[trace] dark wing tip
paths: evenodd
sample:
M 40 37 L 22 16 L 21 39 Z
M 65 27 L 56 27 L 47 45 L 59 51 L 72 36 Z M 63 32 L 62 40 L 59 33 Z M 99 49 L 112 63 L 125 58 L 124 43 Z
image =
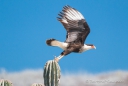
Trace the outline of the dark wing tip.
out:
M 66 5 L 62 8 L 66 10 L 66 9 L 73 8 L 71 6 L 67 5 Z
M 62 19 L 59 17 L 57 17 L 57 20 L 60 21 Z
M 64 17 L 64 13 L 62 12 L 61 12 L 57 15 L 60 15 L 56 18 L 59 20 L 60 20 Z

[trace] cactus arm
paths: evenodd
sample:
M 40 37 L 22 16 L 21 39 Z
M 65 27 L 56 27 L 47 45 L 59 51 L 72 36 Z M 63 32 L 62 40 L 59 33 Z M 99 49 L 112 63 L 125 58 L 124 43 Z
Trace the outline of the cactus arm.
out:
M 44 69 L 44 75 L 43 73 L 44 81 L 44 85 L 47 86 L 59 86 L 60 74 L 60 68 L 58 63 L 54 60 L 50 60 L 45 64 Z

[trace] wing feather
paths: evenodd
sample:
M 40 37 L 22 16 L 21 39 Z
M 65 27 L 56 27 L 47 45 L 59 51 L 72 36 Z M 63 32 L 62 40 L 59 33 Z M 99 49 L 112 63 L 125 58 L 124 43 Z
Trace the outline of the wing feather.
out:
M 66 30 L 67 31 L 66 42 L 81 42 L 83 45 L 86 38 L 90 32 L 90 29 L 82 14 L 77 10 L 69 6 L 64 6 L 62 12 L 61 11 L 58 15 L 60 16 L 56 18 L 62 23 Z

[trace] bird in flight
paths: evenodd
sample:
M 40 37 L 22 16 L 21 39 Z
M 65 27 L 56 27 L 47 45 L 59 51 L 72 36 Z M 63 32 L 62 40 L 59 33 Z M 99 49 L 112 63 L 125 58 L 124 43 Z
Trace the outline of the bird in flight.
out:
M 58 15 L 60 16 L 56 18 L 59 20 L 57 21 L 60 21 L 66 30 L 67 32 L 66 38 L 65 42 L 61 42 L 55 39 L 48 39 L 46 42 L 47 45 L 52 46 L 56 46 L 62 48 L 64 51 L 57 57 L 55 59 L 57 62 L 63 57 L 73 52 L 80 53 L 81 53 L 88 50 L 92 49 L 96 49 L 96 47 L 92 44 L 84 44 L 85 41 L 87 37 L 90 32 L 90 30 L 89 26 L 81 13 L 77 10 L 67 5 L 68 6 L 64 6 L 62 12 L 61 11 Z

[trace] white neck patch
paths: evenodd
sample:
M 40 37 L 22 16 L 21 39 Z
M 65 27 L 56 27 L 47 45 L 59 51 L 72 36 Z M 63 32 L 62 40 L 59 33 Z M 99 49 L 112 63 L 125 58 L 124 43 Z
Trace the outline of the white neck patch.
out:
M 88 50 L 92 49 L 92 47 L 91 46 L 87 46 L 85 43 L 84 46 L 82 46 L 79 52 L 80 53 L 81 53 Z

